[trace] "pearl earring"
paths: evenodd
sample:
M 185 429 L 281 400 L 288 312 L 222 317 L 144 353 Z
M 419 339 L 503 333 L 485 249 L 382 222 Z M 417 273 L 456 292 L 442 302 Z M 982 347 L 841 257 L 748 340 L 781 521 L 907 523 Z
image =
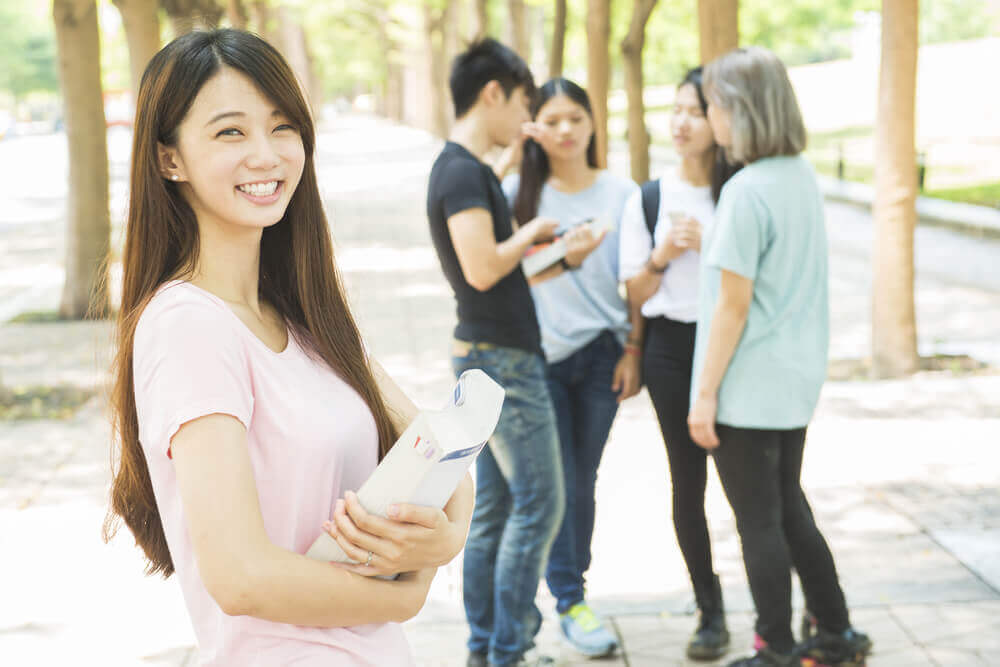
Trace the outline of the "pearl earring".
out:
M 173 181 L 178 181 L 180 177 L 176 174 L 174 174 L 171 177 Z

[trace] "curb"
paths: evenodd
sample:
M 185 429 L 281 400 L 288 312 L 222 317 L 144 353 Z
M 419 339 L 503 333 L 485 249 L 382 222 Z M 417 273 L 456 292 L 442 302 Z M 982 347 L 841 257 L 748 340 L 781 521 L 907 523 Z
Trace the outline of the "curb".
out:
M 989 207 L 954 202 L 923 196 L 917 196 L 916 209 L 919 224 L 923 224 L 948 228 L 982 237 L 1000 238 L 1000 210 Z M 818 175 L 820 189 L 826 199 L 850 204 L 871 210 L 875 197 L 875 187 L 865 184 L 840 180 Z

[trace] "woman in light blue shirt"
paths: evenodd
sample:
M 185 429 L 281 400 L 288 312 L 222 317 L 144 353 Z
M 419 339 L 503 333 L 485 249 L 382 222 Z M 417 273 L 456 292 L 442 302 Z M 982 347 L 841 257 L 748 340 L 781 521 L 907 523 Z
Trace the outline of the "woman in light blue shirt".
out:
M 757 613 L 755 655 L 730 664 L 741 667 L 799 665 L 801 657 L 838 665 L 862 664 L 872 641 L 853 629 L 830 549 L 818 529 L 799 481 L 806 434 L 825 377 L 829 334 L 827 252 L 822 202 L 812 169 L 800 154 L 805 145 L 805 130 L 795 95 L 783 64 L 768 50 L 754 47 L 732 51 L 707 66 L 705 76 L 709 124 L 730 159 L 747 165 L 722 188 L 714 226 L 704 239 L 689 425 L 694 441 L 712 452 L 722 485 L 735 514 L 747 574 Z M 816 618 L 816 633 L 796 645 L 791 629 L 791 567 L 796 567 L 808 608 Z
M 570 251 L 562 263 L 530 280 L 547 360 L 547 382 L 557 414 L 566 492 L 566 514 L 550 555 L 546 576 L 548 587 L 556 598 L 561 630 L 569 643 L 582 653 L 591 657 L 609 654 L 618 646 L 616 638 L 595 616 L 585 601 L 584 575 L 591 562 L 590 546 L 594 524 L 594 493 L 597 470 L 619 402 L 638 391 L 639 360 L 637 348 L 627 352 L 624 345 L 630 326 L 627 307 L 618 290 L 618 228 L 624 203 L 638 186 L 597 166 L 592 114 L 586 91 L 567 79 L 553 79 L 542 86 L 534 103 L 520 174 L 506 179 L 503 185 L 520 225 L 540 215 L 561 221 L 557 233 L 568 233 Z M 606 232 L 592 232 L 577 224 L 589 219 L 611 228 Z M 591 248 L 601 233 L 606 233 L 595 250 Z

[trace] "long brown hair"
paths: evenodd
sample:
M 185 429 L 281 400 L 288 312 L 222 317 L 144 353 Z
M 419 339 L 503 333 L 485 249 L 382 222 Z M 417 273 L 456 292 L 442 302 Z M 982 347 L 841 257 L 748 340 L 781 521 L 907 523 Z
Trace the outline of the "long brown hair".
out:
M 202 86 L 224 66 L 240 71 L 255 82 L 263 94 L 275 103 L 300 133 L 306 153 L 302 177 L 281 220 L 263 231 L 260 254 L 259 295 L 280 313 L 298 341 L 362 396 L 374 415 L 379 439 L 379 460 L 398 437 L 365 355 L 358 327 L 350 311 L 334 262 L 332 242 L 317 183 L 314 165 L 315 132 L 308 107 L 290 67 L 273 47 L 251 33 L 229 29 L 189 33 L 172 41 L 153 57 L 142 77 L 137 103 L 132 154 L 130 195 L 123 258 L 122 302 L 117 327 L 111 403 L 114 434 L 110 507 L 104 525 L 105 541 L 116 533 L 121 518 L 129 528 L 148 559 L 147 573 L 172 574 L 174 570 L 140 441 L 133 383 L 133 341 L 139 317 L 159 286 L 175 277 L 191 277 L 199 258 L 199 236 L 196 216 L 175 184 L 161 177 L 156 144 L 176 145 L 178 128 Z

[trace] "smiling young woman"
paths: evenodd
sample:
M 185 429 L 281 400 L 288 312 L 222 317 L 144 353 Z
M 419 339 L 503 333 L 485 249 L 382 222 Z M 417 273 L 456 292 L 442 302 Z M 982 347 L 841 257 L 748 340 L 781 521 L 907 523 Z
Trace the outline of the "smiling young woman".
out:
M 360 487 L 415 409 L 365 349 L 336 272 L 329 230 L 319 195 L 313 161 L 315 134 L 309 112 L 292 72 L 276 50 L 253 34 L 232 30 L 190 33 L 171 42 L 152 59 L 143 77 L 138 97 L 123 267 L 123 289 L 112 405 L 117 446 L 106 535 L 110 538 L 120 517 L 148 556 L 150 573 L 177 574 L 205 665 L 301 665 L 413 664 L 399 621 L 413 616 L 423 604 L 435 567 L 453 558 L 464 542 L 472 505 L 471 478 L 464 482 L 443 511 L 401 505 L 395 520 L 372 520 L 346 491 Z M 302 556 L 332 515 L 351 537 L 350 554 L 365 544 L 368 565 L 344 570 Z M 394 582 L 365 575 L 403 572 Z

